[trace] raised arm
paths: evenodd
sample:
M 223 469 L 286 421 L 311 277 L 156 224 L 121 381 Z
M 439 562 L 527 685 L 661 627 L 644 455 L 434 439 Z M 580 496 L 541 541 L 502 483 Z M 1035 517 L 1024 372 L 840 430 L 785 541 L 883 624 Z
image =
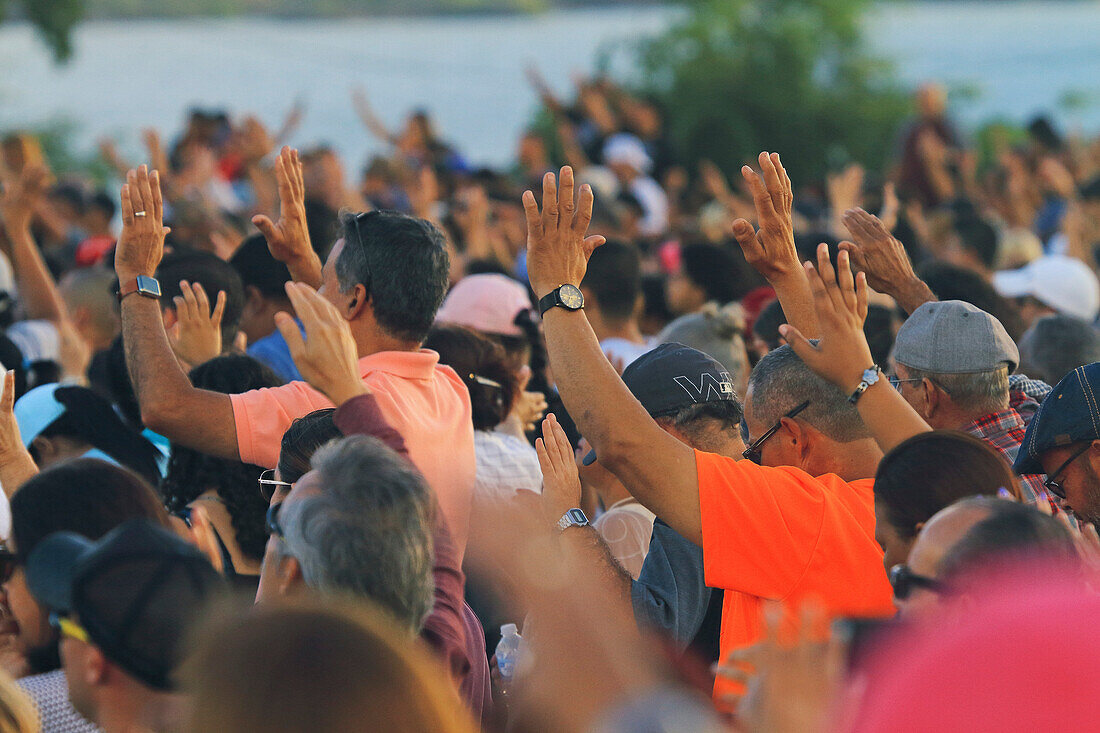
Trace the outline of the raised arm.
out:
M 20 296 L 28 318 L 47 320 L 58 326 L 65 317 L 64 302 L 31 234 L 31 224 L 35 210 L 43 198 L 49 174 L 44 167 L 27 167 L 16 177 L 9 181 L 0 203 L 0 215 L 12 247 L 12 265 Z
M 194 388 L 182 370 L 172 350 L 165 330 L 159 301 L 134 292 L 121 299 L 122 334 L 128 371 L 141 409 L 142 419 L 146 426 L 173 441 L 216 456 L 235 459 L 239 458 L 232 406 L 228 395 Z M 138 276 L 152 277 L 162 259 L 164 240 L 170 229 L 163 226 L 163 204 L 157 171 L 149 173 L 145 165 L 129 172 L 121 193 L 121 209 L 123 226 L 116 249 L 115 267 L 122 289 L 130 286 Z
M 733 233 L 744 253 L 747 261 L 765 277 L 775 290 L 787 320 L 812 337 L 816 335 L 818 329 L 811 292 L 800 264 L 794 241 L 792 214 L 793 195 L 791 183 L 777 153 L 762 152 L 759 157 L 762 175 L 758 175 L 749 165 L 742 168 L 742 174 L 752 194 L 759 230 L 754 230 L 751 224 L 743 218 L 733 221 Z
M 837 271 L 831 266 L 828 245 L 820 244 L 817 254 L 817 268 L 807 261 L 804 266 L 812 290 L 821 328 L 821 338 L 815 346 L 794 327 L 784 324 L 779 330 L 795 352 L 809 368 L 847 394 L 853 394 L 861 384 L 862 374 L 874 364 L 863 329 L 867 311 L 867 276 L 862 272 L 853 278 L 848 252 L 839 252 Z M 931 429 L 882 374 L 880 379 L 858 398 L 856 405 L 858 413 L 885 454 L 905 440 Z
M 287 266 L 293 280 L 319 288 L 322 281 L 322 265 L 318 256 L 311 246 L 305 211 L 304 177 L 297 150 L 284 146 L 275 162 L 275 168 L 280 204 L 280 220 L 275 224 L 266 215 L 257 215 L 251 220 L 264 236 L 273 257 Z
M 379 139 L 391 144 L 396 143 L 396 136 L 388 130 L 384 124 L 377 116 L 369 102 L 366 92 L 360 85 L 352 89 L 352 98 L 356 113 L 366 128 Z
M 566 407 L 582 433 L 597 452 L 602 463 L 630 487 L 636 498 L 688 539 L 701 544 L 701 525 L 696 468 L 693 450 L 663 431 L 631 394 L 604 355 L 583 311 L 554 307 L 545 314 L 543 321 L 551 369 Z M 528 233 L 528 273 L 537 298 L 541 298 L 565 283 L 579 288 L 592 251 L 604 241 L 602 236 L 585 237 L 592 216 L 593 194 L 589 185 L 582 186 L 577 203 L 574 199 L 573 169 L 566 167 L 562 168 L 560 197 L 554 174 L 548 173 L 543 180 L 542 212 L 530 190 L 523 194 Z
M 890 234 L 889 230 L 881 220 L 860 208 L 854 208 L 843 212 L 842 221 L 854 240 L 841 242 L 839 248 L 848 253 L 854 266 L 866 275 L 868 284 L 877 291 L 891 296 L 907 313 L 911 313 L 924 303 L 938 300 L 930 289 L 916 274 L 903 244 Z

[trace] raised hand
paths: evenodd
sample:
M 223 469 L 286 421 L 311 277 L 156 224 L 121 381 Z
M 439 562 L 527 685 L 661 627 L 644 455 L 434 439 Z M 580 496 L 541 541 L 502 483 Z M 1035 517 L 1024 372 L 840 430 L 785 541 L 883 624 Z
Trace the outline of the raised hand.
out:
M 559 188 L 553 173 L 547 173 L 543 179 L 542 211 L 540 212 L 533 193 L 529 189 L 522 197 L 527 223 L 528 276 L 537 297 L 541 298 L 561 285 L 570 284 L 578 287 L 586 272 L 588 260 L 594 250 L 606 241 L 602 235 L 585 236 L 591 220 L 594 197 L 591 187 L 587 184 L 582 185 L 578 197 L 574 198 L 574 180 L 572 167 L 566 166 L 560 170 L 561 180 Z
M 303 378 L 338 406 L 356 396 L 369 392 L 360 375 L 358 364 L 358 350 L 348 323 L 333 305 L 307 284 L 288 282 L 285 290 L 306 332 L 304 338 L 295 320 L 286 312 L 276 313 L 275 323 L 288 345 L 290 353 Z
M 917 277 L 903 244 L 891 234 L 882 221 L 860 208 L 854 208 L 844 212 L 843 222 L 855 242 L 841 242 L 838 248 L 848 253 L 857 269 L 865 273 L 869 285 L 877 291 L 893 296 L 903 308 L 910 313 L 923 302 L 936 299 L 924 283 Z
M 197 366 L 218 356 L 222 350 L 221 324 L 226 304 L 226 291 L 219 291 L 214 307 L 211 309 L 208 297 L 200 283 L 190 283 L 183 279 L 180 283 L 181 295 L 174 298 L 177 320 L 176 324 L 169 333 L 169 339 L 174 351 L 180 359 L 190 366 Z
M 287 265 L 293 277 L 314 287 L 320 287 L 321 279 L 320 261 L 311 245 L 305 211 L 305 188 L 301 162 L 297 150 L 284 146 L 275 162 L 275 169 L 280 205 L 280 217 L 277 223 L 262 214 L 253 217 L 252 222 L 264 236 L 273 257 Z
M 0 215 L 6 228 L 11 235 L 28 228 L 37 208 L 43 200 L 50 177 L 49 171 L 43 166 L 28 166 L 18 175 L 6 182 L 4 193 L 0 201 Z
M 158 171 L 150 172 L 145 164 L 136 169 L 127 172 L 127 182 L 121 188 L 121 207 L 123 226 L 116 246 L 115 269 L 121 283 L 125 284 L 139 275 L 152 276 L 161 262 L 165 238 L 170 231 L 163 223 L 163 201 Z
M 744 253 L 747 261 L 771 282 L 800 273 L 800 264 L 794 241 L 792 217 L 793 194 L 791 182 L 780 160 L 778 153 L 761 152 L 759 159 L 762 174 L 758 174 L 749 166 L 744 166 L 741 172 L 752 194 L 760 230 L 755 230 L 749 222 L 743 218 L 733 221 L 733 233 Z
M 841 251 L 838 256 L 838 265 L 835 271 L 830 261 L 828 245 L 822 243 L 817 250 L 818 267 L 807 261 L 804 266 L 813 296 L 818 319 L 820 338 L 815 346 L 794 326 L 786 325 L 780 327 L 780 333 L 809 368 L 847 394 L 852 392 L 859 383 L 862 372 L 874 363 L 863 329 L 868 309 L 867 279 L 863 272 L 853 277 L 847 251 Z
M 835 216 L 839 216 L 843 212 L 859 205 L 862 197 L 865 169 L 856 162 L 846 167 L 842 172 L 827 175 L 827 192 L 830 208 Z
M 581 484 L 573 450 L 567 436 L 554 415 L 550 413 L 542 423 L 542 436 L 536 440 L 535 446 L 543 476 L 542 504 L 544 517 L 550 522 L 556 522 L 570 509 L 581 506 Z

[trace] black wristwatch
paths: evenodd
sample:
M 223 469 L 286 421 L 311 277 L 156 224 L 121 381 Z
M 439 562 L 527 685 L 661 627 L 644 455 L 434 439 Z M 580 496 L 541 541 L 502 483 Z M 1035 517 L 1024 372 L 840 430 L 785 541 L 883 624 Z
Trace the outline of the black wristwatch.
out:
M 584 306 L 584 300 L 583 295 L 579 288 L 570 284 L 563 284 L 539 300 L 539 312 L 541 316 L 554 307 L 561 307 L 571 311 L 581 310 Z

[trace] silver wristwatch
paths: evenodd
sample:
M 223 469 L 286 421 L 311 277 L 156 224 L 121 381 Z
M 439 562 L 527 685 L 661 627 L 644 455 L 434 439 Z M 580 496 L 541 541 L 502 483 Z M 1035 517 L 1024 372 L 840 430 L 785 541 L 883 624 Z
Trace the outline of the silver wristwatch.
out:
M 589 525 L 589 520 L 580 508 L 574 508 L 567 511 L 557 522 L 557 526 L 560 531 L 576 526 L 581 527 Z

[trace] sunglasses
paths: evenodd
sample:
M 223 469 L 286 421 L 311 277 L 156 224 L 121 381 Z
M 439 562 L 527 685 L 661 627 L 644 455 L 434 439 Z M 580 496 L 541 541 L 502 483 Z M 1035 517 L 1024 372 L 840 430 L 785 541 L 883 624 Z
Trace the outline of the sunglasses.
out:
M 23 564 L 23 558 L 17 553 L 12 552 L 5 548 L 0 547 L 0 584 L 7 583 L 11 578 L 16 568 Z
M 1066 499 L 1066 494 L 1064 486 L 1058 478 L 1068 467 L 1071 463 L 1078 459 L 1091 446 L 1091 442 L 1086 442 L 1076 451 L 1058 468 L 1044 481 L 1044 487 L 1053 495 L 1061 499 Z
M 270 503 L 271 499 L 280 487 L 292 488 L 293 484 L 288 482 L 282 481 L 275 478 L 275 469 L 267 469 L 261 473 L 258 481 L 260 493 L 266 502 Z
M 265 527 L 269 536 L 274 536 L 280 539 L 285 539 L 285 533 L 279 521 L 279 513 L 283 502 L 279 502 L 271 505 L 266 514 Z
M 67 616 L 54 612 L 49 614 L 49 622 L 50 626 L 58 630 L 61 635 L 86 643 L 90 642 L 87 631 L 80 625 Z
M 743 458 L 751 461 L 759 465 L 762 461 L 761 452 L 762 445 L 777 432 L 782 426 L 782 419 L 795 417 L 810 405 L 810 401 L 805 401 L 788 412 L 766 432 L 744 450 L 742 454 Z
M 893 589 L 895 598 L 899 600 L 906 600 L 916 588 L 921 588 L 938 594 L 943 592 L 944 588 L 942 583 L 934 579 L 913 573 L 907 564 L 898 564 L 891 569 L 889 575 L 889 581 Z

